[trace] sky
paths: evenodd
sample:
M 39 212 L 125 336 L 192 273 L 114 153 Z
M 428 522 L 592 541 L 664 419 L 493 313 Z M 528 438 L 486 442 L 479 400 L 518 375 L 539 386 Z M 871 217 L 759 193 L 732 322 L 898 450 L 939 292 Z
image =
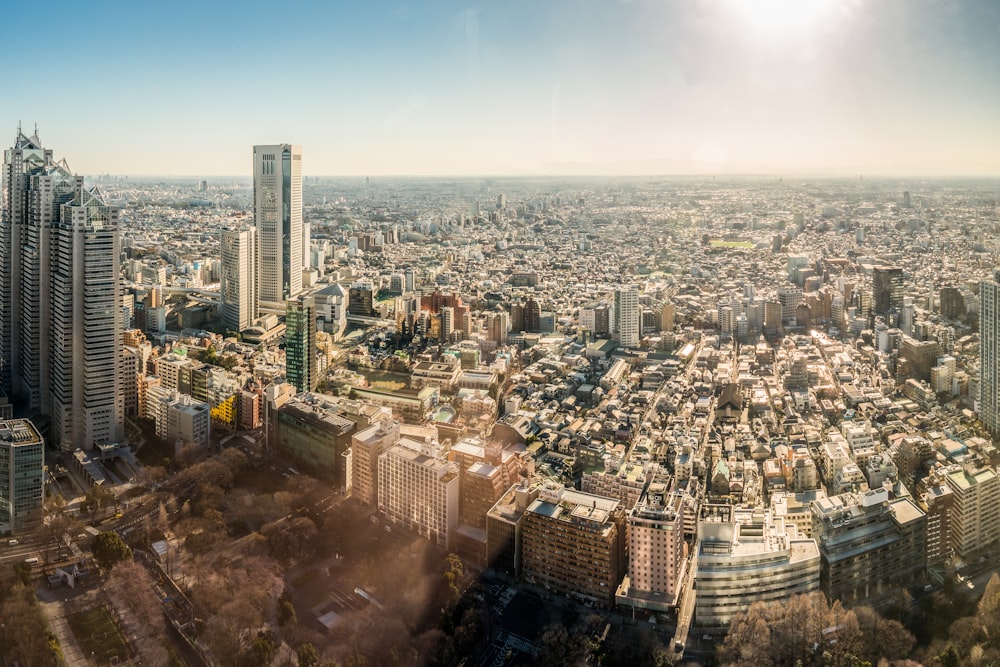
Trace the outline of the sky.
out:
M 30 134 L 37 125 L 42 142 L 81 174 L 250 176 L 253 144 L 301 144 L 305 175 L 460 175 L 782 173 L 932 175 L 1000 175 L 1000 4 L 993 0 L 510 0 L 473 3 L 443 2 L 191 0 L 160 2 L 106 0 L 90 3 L 50 0 L 43 5 L 4 3 L 0 44 L 8 55 L 0 106 L 0 142 L 11 146 L 19 123 Z

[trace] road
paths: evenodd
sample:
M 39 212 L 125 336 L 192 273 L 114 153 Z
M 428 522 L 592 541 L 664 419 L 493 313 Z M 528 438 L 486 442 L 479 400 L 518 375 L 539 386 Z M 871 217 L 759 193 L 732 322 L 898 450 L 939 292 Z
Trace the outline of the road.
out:
M 671 651 L 679 642 L 681 646 L 688 646 L 688 637 L 693 619 L 695 600 L 696 596 L 694 586 L 696 558 L 692 556 L 689 560 L 687 570 L 684 577 L 681 602 L 678 608 L 677 628 L 673 640 Z M 681 652 L 673 652 L 674 660 L 679 660 L 682 654 Z

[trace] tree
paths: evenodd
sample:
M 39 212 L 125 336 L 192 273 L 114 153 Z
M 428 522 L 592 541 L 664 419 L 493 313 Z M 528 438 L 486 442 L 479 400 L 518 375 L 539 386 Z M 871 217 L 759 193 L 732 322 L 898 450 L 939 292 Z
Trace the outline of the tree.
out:
M 319 654 L 315 646 L 310 643 L 305 643 L 298 648 L 297 654 L 299 667 L 317 667 L 319 664 Z
M 98 511 L 112 505 L 117 501 L 114 492 L 109 488 L 102 484 L 96 484 L 89 489 L 84 500 L 84 507 L 90 512 L 92 521 L 95 519 Z
M 131 560 L 133 555 L 131 549 L 117 533 L 111 531 L 98 534 L 93 541 L 92 548 L 94 558 L 101 567 L 107 570 L 111 569 L 118 563 Z

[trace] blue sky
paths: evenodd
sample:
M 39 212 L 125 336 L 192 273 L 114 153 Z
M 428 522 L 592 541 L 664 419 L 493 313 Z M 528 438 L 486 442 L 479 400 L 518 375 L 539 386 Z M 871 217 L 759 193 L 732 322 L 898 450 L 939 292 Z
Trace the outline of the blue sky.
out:
M 0 122 L 12 142 L 19 120 L 29 131 L 37 122 L 42 140 L 81 173 L 213 175 L 247 175 L 254 143 L 292 142 L 303 146 L 305 172 L 309 175 L 797 172 L 927 174 L 1000 174 L 1000 3 L 945 0 L 694 0 L 442 2 L 98 2 L 81 4 L 51 0 L 42 11 L 23 2 L 2 7 L 3 47 L 8 55 Z

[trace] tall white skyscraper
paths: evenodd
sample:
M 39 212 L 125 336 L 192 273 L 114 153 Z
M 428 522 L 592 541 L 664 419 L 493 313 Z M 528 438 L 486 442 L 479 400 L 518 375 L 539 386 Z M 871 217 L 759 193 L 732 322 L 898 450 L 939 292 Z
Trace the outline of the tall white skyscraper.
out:
M 220 289 L 222 317 L 227 328 L 234 331 L 242 331 L 251 325 L 258 317 L 259 286 L 257 279 L 257 255 L 258 251 L 257 230 L 254 226 L 221 231 L 221 278 Z
M 120 291 L 118 209 L 107 205 L 98 189 L 85 189 L 83 178 L 72 174 L 65 161 L 54 161 L 51 150 L 44 149 L 36 133 L 27 138 L 19 129 L 14 147 L 5 151 L 3 176 L 4 202 L 0 224 L 0 383 L 11 396 L 18 411 L 51 416 L 51 442 L 66 451 L 114 442 L 124 437 L 124 420 L 120 381 L 122 306 Z
M 282 314 L 285 309 L 285 301 L 298 295 L 302 290 L 303 244 L 301 147 L 292 145 L 254 145 L 254 218 L 258 233 L 258 276 L 260 309 Z
M 993 279 L 980 282 L 980 372 L 978 413 L 981 421 L 993 435 L 1000 434 L 1000 270 L 995 270 Z
M 640 318 L 638 296 L 638 289 L 634 285 L 616 288 L 614 295 L 614 329 L 616 338 L 622 347 L 634 348 L 639 346 Z

